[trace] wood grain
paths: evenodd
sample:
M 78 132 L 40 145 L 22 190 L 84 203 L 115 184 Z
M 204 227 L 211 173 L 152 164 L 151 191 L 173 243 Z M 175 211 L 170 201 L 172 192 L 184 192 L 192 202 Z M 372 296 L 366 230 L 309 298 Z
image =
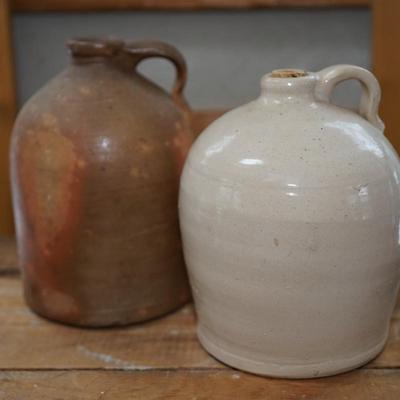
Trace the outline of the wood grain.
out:
M 13 11 L 92 11 L 105 10 L 142 9 L 165 10 L 189 10 L 212 9 L 238 9 L 271 7 L 366 7 L 370 5 L 372 0 L 56 0 L 12 0 Z
M 194 311 L 191 304 L 162 318 L 145 323 L 124 328 L 102 329 L 80 329 L 50 322 L 32 313 L 25 305 L 22 298 L 21 281 L 16 277 L 1 277 L 0 282 L 0 319 L 2 323 L 0 346 L 0 370 L 27 369 L 100 369 L 115 370 L 188 369 L 214 369 L 219 370 L 228 368 L 207 354 L 201 347 L 196 338 Z M 400 319 L 397 318 L 400 313 L 399 308 L 392 322 L 390 339 L 383 353 L 366 367 L 368 368 L 400 368 Z
M 11 35 L 8 0 L 0 0 L 0 234 L 10 235 L 13 231 L 13 227 L 9 178 L 8 157 L 9 141 L 12 127 L 16 111 L 16 101 L 13 59 L 11 45 Z
M 231 370 L 217 371 L 209 370 L 193 371 L 166 370 L 168 371 L 142 371 L 138 372 L 126 371 L 41 371 L 0 372 L 0 392 L 6 400 L 28 399 L 52 400 L 57 399 L 80 400 L 120 400 L 135 399 L 158 400 L 162 399 L 179 400 L 228 400 L 232 399 L 243 400 L 251 399 L 294 400 L 398 400 L 400 396 L 400 372 L 396 370 L 375 371 L 371 370 L 361 370 L 335 377 L 301 381 L 264 378 Z
M 380 110 L 381 116 L 386 126 L 385 134 L 399 153 L 400 151 L 400 79 L 400 51 L 398 50 L 400 41 L 400 1 L 396 0 L 380 0 L 374 2 L 373 11 L 373 65 L 374 71 L 381 85 L 382 91 L 382 100 Z
M 195 322 L 192 305 L 188 305 L 174 313 L 153 321 L 124 328 L 94 329 L 80 329 L 50 322 L 32 313 L 26 306 L 23 300 L 20 280 L 16 277 L 1 277 L 0 282 L 0 319 L 1 323 L 0 358 L 0 369 L 97 369 L 130 370 L 182 368 L 222 368 L 222 365 L 209 356 L 200 346 L 195 336 Z

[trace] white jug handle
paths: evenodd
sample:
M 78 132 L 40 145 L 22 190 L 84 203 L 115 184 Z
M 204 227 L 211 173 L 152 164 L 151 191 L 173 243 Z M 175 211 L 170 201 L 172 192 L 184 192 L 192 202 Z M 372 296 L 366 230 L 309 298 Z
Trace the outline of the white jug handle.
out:
M 384 130 L 384 124 L 378 114 L 378 109 L 380 101 L 381 93 L 380 87 L 378 82 L 374 75 L 369 71 L 361 67 L 350 65 L 335 65 L 324 69 L 316 73 L 318 79 L 315 91 L 317 99 L 324 102 L 329 102 L 333 90 L 337 84 L 343 81 L 351 79 L 355 79 L 360 82 L 362 89 L 362 93 L 358 113 L 364 118 L 377 128 L 382 131 Z

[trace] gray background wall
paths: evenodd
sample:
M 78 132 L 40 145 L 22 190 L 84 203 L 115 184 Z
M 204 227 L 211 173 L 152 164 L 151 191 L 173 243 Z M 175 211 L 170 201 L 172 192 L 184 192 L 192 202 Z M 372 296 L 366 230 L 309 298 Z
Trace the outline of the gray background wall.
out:
M 291 67 L 316 70 L 335 63 L 351 63 L 370 68 L 371 16 L 369 10 L 357 9 L 330 10 L 263 10 L 241 11 L 167 12 L 133 12 L 60 14 L 56 13 L 16 14 L 13 18 L 19 104 L 23 103 L 41 86 L 67 64 L 68 58 L 64 43 L 68 37 L 100 35 L 105 36 L 112 35 L 129 39 L 158 38 L 176 45 L 185 54 L 189 69 L 189 82 L 187 88 L 187 96 L 193 108 L 226 108 L 233 107 L 255 98 L 259 91 L 259 79 L 265 73 L 273 69 Z M 152 59 L 141 63 L 140 70 L 167 88 L 171 85 L 174 71 L 168 61 Z M 356 106 L 360 88 L 353 82 L 344 84 L 335 92 L 335 101 L 343 105 Z

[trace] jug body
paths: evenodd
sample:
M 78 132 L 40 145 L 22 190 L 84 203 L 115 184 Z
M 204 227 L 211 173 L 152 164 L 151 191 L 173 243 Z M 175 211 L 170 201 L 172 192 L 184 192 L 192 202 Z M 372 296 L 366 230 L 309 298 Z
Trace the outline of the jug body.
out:
M 227 113 L 212 124 L 199 136 L 189 153 L 181 180 L 180 199 L 180 219 L 185 258 L 198 316 L 198 336 L 204 347 L 217 358 L 234 367 L 259 374 L 282 377 L 305 378 L 335 374 L 357 367 L 377 355 L 384 347 L 399 284 L 399 226 L 400 204 L 399 183 L 400 165 L 397 155 L 382 133 L 383 126 L 377 114 L 380 92 L 376 79 L 368 71 L 352 66 L 334 66 L 315 74 L 293 70 L 272 72 L 262 79 L 262 93 L 258 99 Z M 364 91 L 358 113 L 332 105 L 328 98 L 334 86 L 344 79 L 359 79 Z
M 183 260 L 177 214 L 178 189 L 180 172 L 191 141 L 188 117 L 181 95 L 186 76 L 184 60 L 174 48 L 162 43 L 127 45 L 117 41 L 70 41 L 73 63 L 46 85 L 24 106 L 17 119 L 13 133 L 11 160 L 14 206 L 19 253 L 27 302 L 37 313 L 54 320 L 84 326 L 101 326 L 123 324 L 149 319 L 172 310 L 188 300 L 189 294 Z M 136 72 L 133 67 L 145 56 L 167 56 L 179 66 L 175 98 Z

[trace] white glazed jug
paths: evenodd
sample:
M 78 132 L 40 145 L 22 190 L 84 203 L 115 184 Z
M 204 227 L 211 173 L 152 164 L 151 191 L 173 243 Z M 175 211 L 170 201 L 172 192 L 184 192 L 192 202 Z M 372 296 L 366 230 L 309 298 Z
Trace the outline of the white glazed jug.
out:
M 293 70 L 278 70 L 264 76 L 261 82 L 261 96 L 254 101 L 227 113 L 212 124 L 201 134 L 190 151 L 181 181 L 180 202 L 180 219 L 186 261 L 198 316 L 198 336 L 205 349 L 220 360 L 234 367 L 259 374 L 282 377 L 305 378 L 335 374 L 360 366 L 376 356 L 384 346 L 399 283 L 399 226 L 400 204 L 399 181 L 400 165 L 397 155 L 382 133 L 384 127 L 377 113 L 381 89 L 371 72 L 355 66 L 336 65 L 316 73 Z M 363 92 L 358 113 L 330 104 L 329 99 L 335 84 L 348 79 L 357 79 L 361 84 Z

